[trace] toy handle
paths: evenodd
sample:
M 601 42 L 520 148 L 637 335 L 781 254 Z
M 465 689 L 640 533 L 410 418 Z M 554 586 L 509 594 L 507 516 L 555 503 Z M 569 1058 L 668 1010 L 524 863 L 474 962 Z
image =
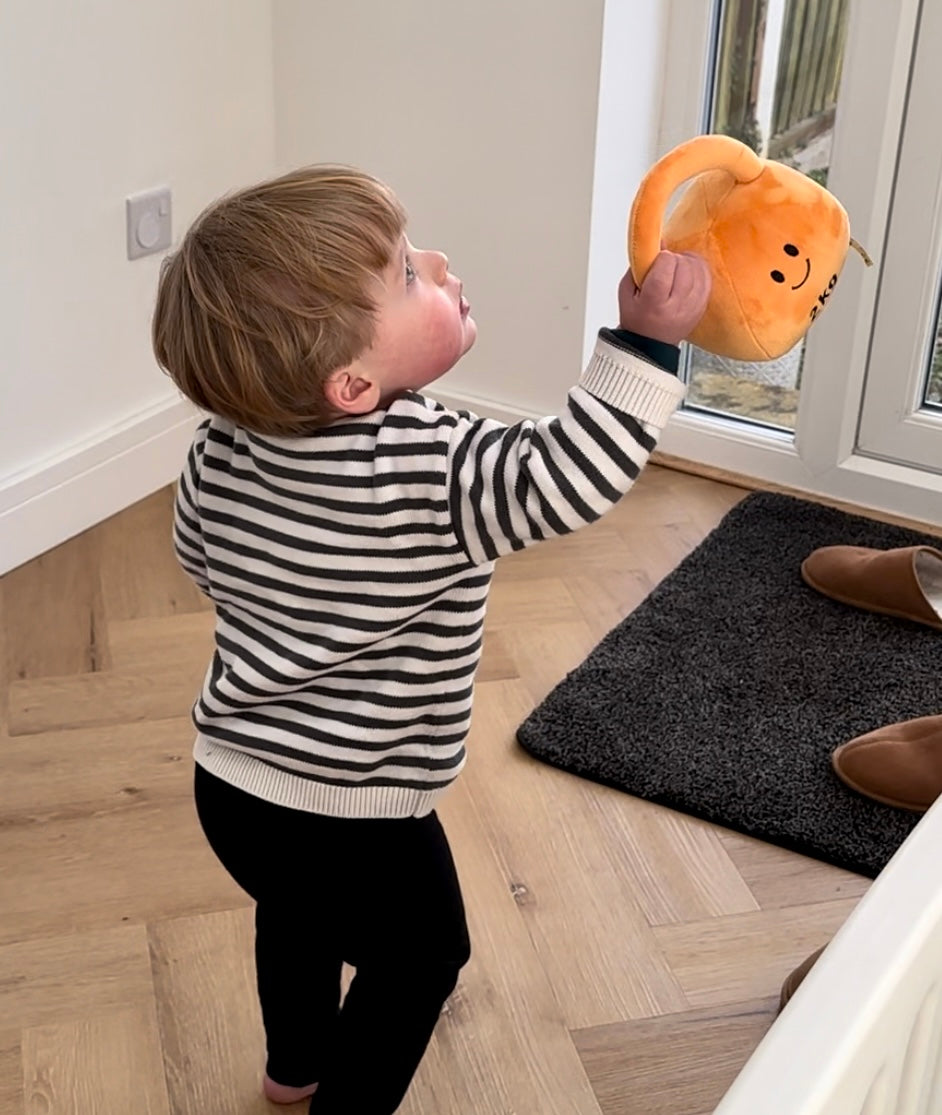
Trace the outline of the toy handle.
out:
M 657 162 L 643 178 L 632 205 L 628 228 L 628 253 L 632 274 L 636 284 L 640 286 L 661 248 L 663 218 L 670 198 L 679 185 L 695 175 L 712 170 L 725 170 L 739 182 L 748 182 L 758 177 L 763 170 L 763 161 L 751 148 L 729 136 L 717 135 L 701 135 L 677 146 Z

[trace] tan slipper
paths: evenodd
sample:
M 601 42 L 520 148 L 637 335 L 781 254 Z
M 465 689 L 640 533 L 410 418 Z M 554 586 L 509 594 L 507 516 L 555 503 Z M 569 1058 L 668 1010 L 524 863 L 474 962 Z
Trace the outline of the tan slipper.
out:
M 801 567 L 801 574 L 806 583 L 819 592 L 839 602 L 874 612 L 910 620 L 942 631 L 942 551 L 924 545 L 884 551 L 862 547 L 838 545 L 819 548 L 807 557 Z
M 823 952 L 826 946 L 822 946 L 810 955 L 797 967 L 792 971 L 782 984 L 779 1003 L 779 1011 L 783 1010 L 786 1005 Z
M 925 812 L 942 792 L 942 715 L 918 718 L 889 725 L 855 738 L 837 747 L 831 757 L 832 769 L 845 785 L 863 795 L 884 804 L 915 812 Z

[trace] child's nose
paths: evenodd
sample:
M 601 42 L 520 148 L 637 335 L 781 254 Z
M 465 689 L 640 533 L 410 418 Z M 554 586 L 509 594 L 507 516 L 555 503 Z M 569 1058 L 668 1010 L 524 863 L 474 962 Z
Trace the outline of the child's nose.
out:
M 436 282 L 440 283 L 444 283 L 448 273 L 449 262 L 447 256 L 443 253 L 439 251 L 433 251 L 429 253 L 432 258 L 432 271 Z

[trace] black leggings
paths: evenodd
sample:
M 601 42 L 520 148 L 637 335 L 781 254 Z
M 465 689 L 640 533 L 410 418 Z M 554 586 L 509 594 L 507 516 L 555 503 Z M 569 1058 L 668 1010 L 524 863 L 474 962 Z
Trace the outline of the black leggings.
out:
M 406 819 L 339 819 L 274 805 L 230 785 L 196 765 L 195 796 L 200 823 L 213 850 L 237 883 L 256 901 L 256 961 L 258 988 L 268 1049 L 267 1072 L 276 1083 L 301 1087 L 320 1082 L 310 1106 L 311 1115 L 390 1115 L 398 1108 L 424 1053 L 442 1007 L 471 953 L 464 908 L 450 847 L 436 814 Z M 346 960 L 357 972 L 340 1009 L 341 967 Z

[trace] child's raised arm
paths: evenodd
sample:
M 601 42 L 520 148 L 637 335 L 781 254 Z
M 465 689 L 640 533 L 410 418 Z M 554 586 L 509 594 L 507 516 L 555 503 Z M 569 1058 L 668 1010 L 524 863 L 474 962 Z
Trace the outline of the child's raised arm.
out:
M 448 497 L 453 527 L 464 549 L 475 562 L 486 561 L 544 539 L 569 532 L 596 520 L 613 506 L 634 483 L 656 443 L 661 430 L 682 399 L 685 389 L 675 376 L 650 360 L 644 338 L 674 346 L 699 322 L 709 298 L 710 280 L 706 265 L 700 257 L 661 252 L 639 291 L 628 272 L 619 286 L 620 326 L 638 336 L 639 347 L 623 334 L 603 329 L 590 362 L 578 385 L 569 392 L 567 409 L 559 416 L 507 426 L 487 420 L 460 418 L 449 435 Z M 677 350 L 671 348 L 671 362 L 676 370 Z

